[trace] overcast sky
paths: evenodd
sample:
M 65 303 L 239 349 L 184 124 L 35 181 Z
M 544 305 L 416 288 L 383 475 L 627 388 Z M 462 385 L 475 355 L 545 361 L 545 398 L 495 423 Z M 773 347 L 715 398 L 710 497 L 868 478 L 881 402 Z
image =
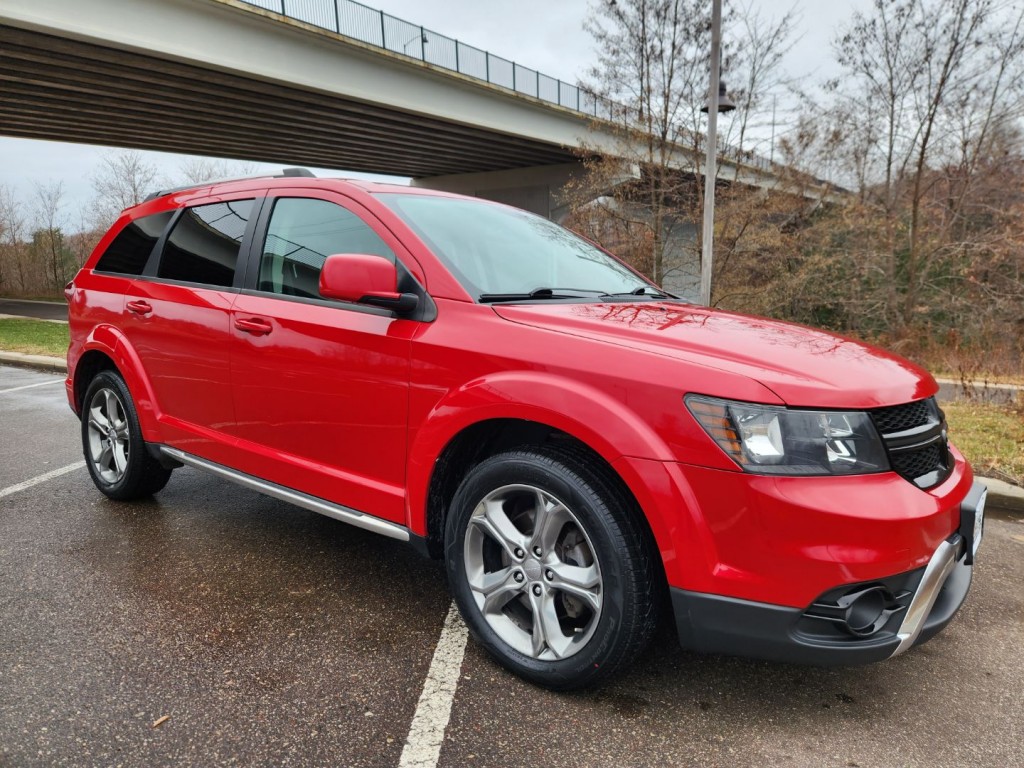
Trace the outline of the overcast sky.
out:
M 595 58 L 593 42 L 582 26 L 590 4 L 585 0 L 364 0 L 367 5 L 478 47 L 571 83 L 585 77 Z M 60 180 L 64 181 L 67 223 L 73 227 L 77 210 L 93 196 L 90 181 L 106 148 L 0 137 L 0 184 L 13 185 L 22 199 L 28 201 L 34 184 Z M 739 0 L 754 5 L 765 15 L 780 16 L 793 7 L 798 15 L 799 40 L 784 63 L 789 75 L 812 83 L 836 74 L 831 59 L 831 42 L 838 29 L 850 19 L 855 10 L 867 10 L 871 0 Z M 170 179 L 179 178 L 182 156 L 147 152 L 146 156 Z

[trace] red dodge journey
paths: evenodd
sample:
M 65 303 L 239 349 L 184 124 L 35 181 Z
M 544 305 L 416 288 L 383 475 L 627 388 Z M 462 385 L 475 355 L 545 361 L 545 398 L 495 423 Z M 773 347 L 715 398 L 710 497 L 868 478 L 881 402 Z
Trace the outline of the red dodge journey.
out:
M 562 690 L 594 684 L 638 658 L 661 619 L 673 620 L 684 648 L 821 665 L 871 663 L 905 652 L 946 627 L 967 595 L 983 527 L 985 490 L 948 437 L 932 376 L 904 359 L 852 340 L 805 327 L 691 305 L 668 294 L 605 251 L 543 218 L 491 202 L 413 188 L 316 178 L 292 169 L 284 174 L 161 192 L 122 215 L 66 290 L 70 309 L 67 393 L 80 427 L 88 469 L 99 491 L 116 500 L 158 493 L 178 466 L 197 468 L 277 498 L 404 542 L 446 563 L 451 592 L 474 638 L 501 664 L 539 685 Z

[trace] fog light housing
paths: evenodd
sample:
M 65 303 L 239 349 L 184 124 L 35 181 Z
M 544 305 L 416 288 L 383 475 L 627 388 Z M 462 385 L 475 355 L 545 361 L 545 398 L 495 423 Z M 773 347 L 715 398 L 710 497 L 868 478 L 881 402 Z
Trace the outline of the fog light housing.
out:
M 867 637 L 878 631 L 887 622 L 886 606 L 891 601 L 891 597 L 883 587 L 875 587 L 855 594 L 846 609 L 844 630 L 858 637 Z
M 910 593 L 904 592 L 899 596 L 895 596 L 885 585 L 873 584 L 849 593 L 833 600 L 816 602 L 804 613 L 808 618 L 819 619 L 831 622 L 844 633 L 860 639 L 871 637 L 884 628 L 893 614 L 906 609 L 901 598 L 906 598 Z

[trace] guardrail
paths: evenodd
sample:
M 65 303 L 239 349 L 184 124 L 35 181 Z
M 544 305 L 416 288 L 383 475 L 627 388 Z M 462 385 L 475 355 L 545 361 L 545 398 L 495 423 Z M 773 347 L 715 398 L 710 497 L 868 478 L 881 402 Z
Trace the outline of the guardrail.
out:
M 415 59 L 591 116 L 611 120 L 621 113 L 622 107 L 607 99 L 578 86 L 560 80 L 421 26 L 400 19 L 352 0 L 241 0 L 248 4 L 379 47 L 388 51 Z
M 413 24 L 353 0 L 240 0 L 245 3 L 402 55 L 590 116 L 611 121 L 621 121 L 628 116 L 628 108 L 579 86 L 565 82 L 419 25 Z M 718 151 L 723 157 L 770 172 L 774 164 L 766 158 L 722 144 Z

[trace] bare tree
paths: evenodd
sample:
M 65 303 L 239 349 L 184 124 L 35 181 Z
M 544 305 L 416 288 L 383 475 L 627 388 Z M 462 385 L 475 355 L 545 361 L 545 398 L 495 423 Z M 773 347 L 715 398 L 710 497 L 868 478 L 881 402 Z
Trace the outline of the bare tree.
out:
M 5 185 L 0 185 L 0 292 L 22 292 L 26 289 L 23 258 L 25 226 L 24 218 L 21 211 L 21 205 L 13 189 Z
M 198 157 L 190 157 L 180 165 L 180 173 L 183 178 L 183 183 L 190 184 L 198 184 L 222 179 L 249 176 L 257 174 L 259 170 L 258 164 L 252 162 Z
M 106 229 L 97 227 L 91 219 L 89 210 L 83 207 L 78 210 L 75 223 L 65 239 L 66 244 L 71 255 L 73 267 L 77 269 L 82 267 L 105 233 Z
M 870 116 L 878 130 L 861 136 L 861 149 L 854 153 L 861 158 L 864 199 L 880 206 L 888 220 L 885 270 L 888 289 L 885 311 L 893 326 L 904 333 L 913 325 L 924 286 L 935 279 L 935 267 L 942 267 L 946 239 L 926 214 L 932 203 L 933 186 L 944 176 L 939 170 L 958 165 L 964 179 L 969 179 L 990 134 L 1001 120 L 1020 118 L 1021 80 L 1024 75 L 1024 37 L 1021 33 L 1022 11 L 997 0 L 876 0 L 870 14 L 858 14 L 835 46 L 844 74 L 833 86 L 835 98 L 834 114 Z M 967 198 L 951 198 L 954 209 Z M 957 219 L 956 211 L 947 211 L 949 222 Z
M 67 258 L 68 254 L 62 225 L 64 220 L 63 207 L 64 190 L 62 181 L 52 181 L 45 184 L 40 183 L 35 185 L 35 212 L 36 228 L 33 234 L 33 251 L 37 260 L 44 262 L 43 269 L 52 290 L 58 290 L 65 284 L 68 270 Z
M 141 152 L 134 150 L 118 150 L 106 154 L 102 157 L 99 168 L 91 179 L 95 196 L 92 207 L 94 225 L 98 228 L 106 228 L 116 220 L 122 210 L 140 203 L 159 186 L 159 174 L 154 165 L 147 161 Z
M 856 17 L 837 42 L 837 57 L 844 72 L 805 108 L 808 114 L 780 143 L 788 162 L 842 181 L 856 192 L 839 205 L 824 206 L 803 219 L 804 225 L 783 243 L 771 246 L 753 263 L 738 252 L 740 270 L 723 284 L 726 302 L 738 308 L 778 315 L 874 339 L 950 371 L 984 368 L 1019 373 L 1024 351 L 1024 232 L 1020 225 L 1024 204 L 1024 17 L 1019 6 L 993 0 L 941 2 L 937 0 L 877 0 L 870 11 Z M 787 246 L 791 256 L 785 259 L 778 247 Z
M 601 0 L 585 24 L 598 49 L 598 64 L 591 71 L 590 88 L 622 105 L 617 117 L 617 147 L 613 154 L 591 162 L 582 200 L 605 192 L 604 211 L 627 230 L 645 229 L 651 257 L 642 266 L 656 282 L 664 276 L 664 259 L 673 197 L 686 192 L 687 182 L 675 166 L 679 153 L 677 142 L 685 134 L 687 147 L 694 145 L 692 129 L 700 112 L 694 100 L 703 67 L 698 63 L 696 48 L 709 38 L 709 15 L 697 0 Z
M 724 73 L 722 78 L 728 77 L 731 86 L 730 93 L 737 106 L 736 114 L 724 137 L 725 141 L 733 143 L 741 153 L 750 150 L 751 132 L 768 126 L 774 118 L 774 97 L 789 89 L 792 82 L 783 69 L 783 60 L 797 43 L 796 27 L 799 20 L 796 10 L 792 8 L 779 18 L 765 17 L 754 4 L 749 3 L 736 13 L 734 38 L 742 41 L 729 68 L 729 73 Z
M 690 261 L 700 249 L 699 233 L 693 225 L 700 219 L 703 179 L 701 168 L 704 118 L 701 111 L 707 99 L 710 40 L 710 5 L 702 0 L 603 0 L 597 3 L 586 25 L 598 48 L 598 64 L 591 70 L 589 88 L 622 105 L 612 129 L 606 122 L 601 129 L 615 131 L 617 145 L 609 152 L 597 152 L 591 147 L 581 147 L 588 173 L 574 188 L 574 220 L 579 226 L 599 216 L 602 224 L 589 234 L 628 249 L 636 266 L 660 283 L 671 272 L 673 257 L 688 253 Z M 788 14 L 777 23 L 755 15 L 738 24 L 735 10 L 727 8 L 725 23 L 738 31 L 728 38 L 724 56 L 726 69 L 739 76 L 744 96 L 739 120 L 741 140 L 746 141 L 750 119 L 763 104 L 766 89 L 782 84 L 780 61 L 793 37 L 793 14 Z M 726 120 L 722 132 L 727 138 L 731 127 Z

